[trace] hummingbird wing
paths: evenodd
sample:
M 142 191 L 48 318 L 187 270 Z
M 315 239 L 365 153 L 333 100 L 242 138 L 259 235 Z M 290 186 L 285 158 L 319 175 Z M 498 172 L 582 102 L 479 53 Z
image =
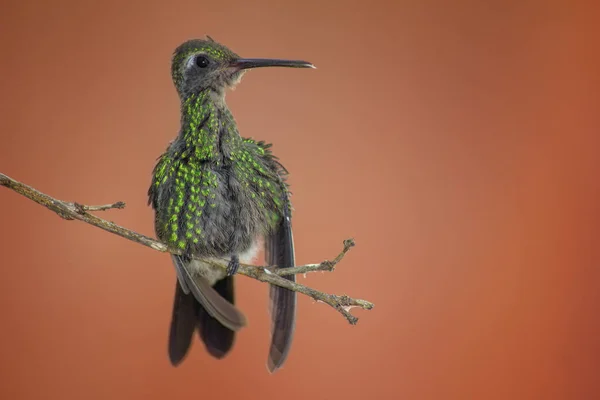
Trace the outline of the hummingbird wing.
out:
M 173 264 L 174 264 L 178 282 L 181 287 L 181 289 L 185 295 L 190 294 L 190 290 L 187 284 L 185 279 L 186 273 L 184 267 L 184 262 L 180 260 L 174 256 L 172 256 Z
M 275 285 L 270 285 L 270 311 L 272 322 L 271 329 L 272 339 L 269 352 L 268 365 L 269 372 L 273 373 L 283 365 L 288 355 L 292 342 L 295 326 L 297 296 L 295 292 Z M 276 265 L 280 268 L 294 267 L 295 263 L 294 248 L 291 221 L 291 214 L 289 210 L 289 204 L 286 193 L 284 201 L 284 214 L 275 230 L 265 239 L 265 246 L 266 260 L 269 265 Z M 283 278 L 295 282 L 295 275 L 290 275 Z

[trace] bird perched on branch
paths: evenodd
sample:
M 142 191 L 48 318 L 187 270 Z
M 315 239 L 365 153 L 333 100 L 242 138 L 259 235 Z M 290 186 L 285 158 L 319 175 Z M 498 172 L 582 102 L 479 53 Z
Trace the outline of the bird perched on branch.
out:
M 178 135 L 157 162 L 148 194 L 150 203 L 155 211 L 155 230 L 158 238 L 183 255 L 172 255 L 177 277 L 169 340 L 169 354 L 172 365 L 178 365 L 187 355 L 195 329 L 212 357 L 222 358 L 231 350 L 236 332 L 246 325 L 246 318 L 234 305 L 234 275 L 241 262 L 253 258 L 261 241 L 265 242 L 266 262 L 283 268 L 295 266 L 287 172 L 272 153 L 269 144 L 240 136 L 234 119 L 225 102 L 225 91 L 235 86 L 248 69 L 262 67 L 315 68 L 312 64 L 304 61 L 271 59 L 245 59 L 209 37 L 205 40 L 189 40 L 177 48 L 172 59 L 172 77 L 181 101 L 181 127 Z M 270 309 L 272 320 L 272 337 L 267 367 L 273 372 L 282 366 L 289 352 L 295 326 L 296 292 L 272 285 L 270 289 Z M 200 259 L 223 258 L 228 260 L 228 269 L 211 266 Z M 285 277 L 294 281 L 294 275 Z

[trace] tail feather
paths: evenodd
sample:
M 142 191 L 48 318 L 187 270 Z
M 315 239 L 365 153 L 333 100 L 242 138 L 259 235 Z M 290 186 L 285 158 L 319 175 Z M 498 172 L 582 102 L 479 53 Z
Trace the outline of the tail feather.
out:
M 174 256 L 173 259 L 178 272 L 169 339 L 169 355 L 172 365 L 176 366 L 183 361 L 189 350 L 194 330 L 197 328 L 200 337 L 209 353 L 216 358 L 223 358 L 232 348 L 235 337 L 235 332 L 247 324 L 245 317 L 234 305 L 234 278 L 230 276 L 218 281 L 212 286 L 201 276 L 192 276 L 188 270 L 186 260 L 180 256 Z
M 221 324 L 200 306 L 197 308 L 198 328 L 200 337 L 204 343 L 207 350 L 213 357 L 220 359 L 224 357 L 231 349 L 233 345 L 235 337 L 235 332 L 229 329 Z M 233 277 L 227 277 L 216 283 L 214 287 L 215 291 L 232 304 L 234 304 L 234 292 Z
M 196 314 L 197 302 L 191 294 L 186 294 L 178 282 L 176 282 L 175 294 L 169 338 L 169 357 L 172 365 L 177 367 L 186 356 L 191 344 L 193 333 L 196 326 Z
M 228 328 L 235 331 L 239 330 L 246 325 L 246 317 L 236 307 L 213 288 L 207 280 L 201 276 L 191 274 L 188 265 L 190 260 L 180 256 L 173 256 L 177 269 L 186 285 L 182 284 L 183 289 L 189 288 L 189 290 L 200 304 L 208 313 L 211 316 Z

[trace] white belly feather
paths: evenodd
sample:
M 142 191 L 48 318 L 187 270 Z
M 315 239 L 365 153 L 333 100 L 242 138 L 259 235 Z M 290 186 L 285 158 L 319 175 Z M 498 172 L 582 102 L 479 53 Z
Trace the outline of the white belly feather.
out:
M 224 268 L 213 266 L 202 261 L 193 259 L 189 265 L 191 273 L 197 275 L 204 277 L 212 286 L 219 280 L 223 279 L 226 275 L 226 271 Z M 261 241 L 255 241 L 251 248 L 239 255 L 240 263 L 252 264 L 260 249 Z M 230 257 L 216 258 L 212 257 L 208 259 L 216 261 L 225 260 L 229 261 Z

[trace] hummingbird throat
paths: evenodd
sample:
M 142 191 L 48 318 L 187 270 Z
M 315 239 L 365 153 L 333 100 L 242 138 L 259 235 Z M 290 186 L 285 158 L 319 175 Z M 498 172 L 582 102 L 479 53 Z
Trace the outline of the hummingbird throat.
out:
M 201 161 L 215 161 L 218 165 L 224 157 L 228 157 L 235 148 L 241 145 L 242 140 L 237 130 L 234 118 L 227 107 L 223 98 L 216 98 L 220 96 L 208 89 L 187 96 L 182 102 L 182 115 L 180 139 L 184 144 L 185 149 L 182 155 Z

